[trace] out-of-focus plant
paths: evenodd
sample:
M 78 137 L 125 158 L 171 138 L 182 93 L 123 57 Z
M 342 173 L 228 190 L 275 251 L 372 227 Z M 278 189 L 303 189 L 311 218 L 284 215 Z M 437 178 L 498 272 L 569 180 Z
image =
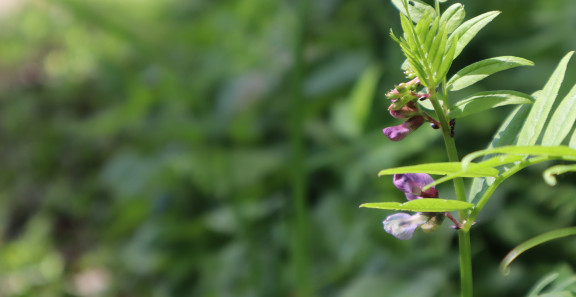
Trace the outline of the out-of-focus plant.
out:
M 410 239 L 418 228 L 428 231 L 435 230 L 445 216 L 449 218 L 458 234 L 460 264 L 461 296 L 468 297 L 473 295 L 470 231 L 478 216 L 501 183 L 528 166 L 552 160 L 576 161 L 576 131 L 572 135 L 567 146 L 562 145 L 572 130 L 576 119 L 576 86 L 559 102 L 555 112 L 551 112 L 556 100 L 572 51 L 565 56 L 542 89 L 531 95 L 509 90 L 485 91 L 454 100 L 452 93 L 470 86 L 497 72 L 519 66 L 533 65 L 531 61 L 511 56 L 495 57 L 476 62 L 459 70 L 449 78 L 448 73 L 453 61 L 480 30 L 501 13 L 497 11 L 488 12 L 464 22 L 465 15 L 464 6 L 458 2 L 450 6 L 441 14 L 440 5 L 443 1 L 436 0 L 434 7 L 421 1 L 393 0 L 400 12 L 403 35 L 391 34 L 392 38 L 399 44 L 406 59 L 403 66 L 408 82 L 399 84 L 385 95 L 392 101 L 388 109 L 393 117 L 406 120 L 403 124 L 383 129 L 383 133 L 392 141 L 403 140 L 426 122 L 442 133 L 449 162 L 423 164 L 382 170 L 378 176 L 393 174 L 394 185 L 407 195 L 408 203 L 387 202 L 362 204 L 360 207 L 417 212 L 413 214 L 397 213 L 389 216 L 383 221 L 385 231 L 400 239 L 405 240 Z M 505 121 L 486 149 L 469 154 L 460 160 L 455 143 L 455 119 L 509 104 L 521 104 Z M 520 253 L 531 247 L 556 238 L 576 234 L 574 227 L 550 232 L 520 245 L 503 263 L 504 268 Z M 556 185 L 555 175 L 576 170 L 576 165 L 554 165 L 544 172 L 546 183 Z M 435 185 L 452 180 L 457 200 L 441 199 Z M 474 178 L 470 193 L 466 196 L 463 178 Z M 445 175 L 435 182 L 428 174 Z M 458 219 L 451 216 L 450 211 L 458 211 Z

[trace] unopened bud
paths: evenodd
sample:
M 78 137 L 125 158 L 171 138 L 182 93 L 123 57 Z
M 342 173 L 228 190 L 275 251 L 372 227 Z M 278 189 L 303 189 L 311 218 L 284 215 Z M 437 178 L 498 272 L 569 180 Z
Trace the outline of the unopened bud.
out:
M 390 113 L 393 117 L 401 119 L 408 118 L 409 118 L 419 113 L 418 107 L 417 107 L 415 102 L 411 101 L 407 103 L 403 106 L 398 102 L 396 101 L 391 104 L 388 109 Z

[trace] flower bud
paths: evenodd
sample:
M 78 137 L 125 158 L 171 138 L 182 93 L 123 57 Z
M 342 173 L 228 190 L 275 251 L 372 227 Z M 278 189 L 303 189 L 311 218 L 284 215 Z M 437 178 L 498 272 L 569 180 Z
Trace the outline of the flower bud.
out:
M 388 109 L 391 115 L 396 118 L 400 119 L 409 118 L 417 114 L 419 111 L 417 107 L 415 102 L 411 101 L 404 105 L 405 106 L 400 107 L 400 103 L 396 101 L 391 104 Z
M 404 95 L 400 93 L 397 89 L 393 89 L 386 93 L 386 97 L 389 99 L 394 101 L 395 100 L 402 98 Z

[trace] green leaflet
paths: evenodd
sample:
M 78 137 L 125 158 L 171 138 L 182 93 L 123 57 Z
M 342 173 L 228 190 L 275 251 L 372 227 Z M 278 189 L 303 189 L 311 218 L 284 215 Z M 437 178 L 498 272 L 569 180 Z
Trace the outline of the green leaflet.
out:
M 485 155 L 495 154 L 499 153 L 517 155 L 530 155 L 545 156 L 556 157 L 561 158 L 567 160 L 576 160 L 576 149 L 573 149 L 567 146 L 506 146 L 502 147 L 498 147 L 474 152 L 466 156 L 462 159 L 462 163 L 463 169 L 470 165 L 472 160 Z
M 530 291 L 527 296 L 528 297 L 538 297 L 543 289 L 545 288 L 553 282 L 559 277 L 559 273 L 555 272 L 554 272 L 547 275 L 543 278 L 537 283 L 534 286 Z
M 542 234 L 526 241 L 522 243 L 509 252 L 501 262 L 500 267 L 500 271 L 504 274 L 509 274 L 509 266 L 513 260 L 517 258 L 522 253 L 533 247 L 552 240 L 572 235 L 576 235 L 576 227 L 571 227 L 569 228 L 559 229 Z
M 543 177 L 546 183 L 551 186 L 555 186 L 557 183 L 555 176 L 558 175 L 568 172 L 576 172 L 576 165 L 558 165 L 549 168 L 543 172 Z
M 448 33 L 451 33 L 461 24 L 465 17 L 465 12 L 464 7 L 461 3 L 456 3 L 447 8 L 442 15 L 440 19 L 440 26 L 445 26 Z
M 433 41 L 430 47 L 430 51 L 428 52 L 429 56 L 428 55 L 429 66 L 432 67 L 432 72 L 436 72 L 433 65 L 439 65 L 442 60 L 444 56 L 446 46 L 448 39 L 448 34 L 444 28 L 440 27 L 438 32 Z M 433 79 L 437 79 L 436 75 L 434 75 Z
M 553 73 L 537 98 L 526 120 L 525 124 L 518 137 L 517 145 L 532 145 L 536 143 L 546 122 L 547 118 L 556 98 L 561 84 L 564 78 L 564 74 L 569 60 L 574 52 L 570 52 L 563 58 Z
M 435 81 L 438 85 L 444 78 L 447 74 L 450 68 L 455 57 L 454 55 L 455 53 L 458 42 L 458 38 L 456 36 L 456 39 L 454 39 L 452 44 L 450 44 L 444 55 L 444 56 L 440 65 L 434 64 L 433 70 L 434 69 L 436 73 L 436 77 Z
M 342 109 L 342 116 L 345 117 L 347 125 L 342 129 L 346 134 L 346 136 L 354 137 L 359 135 L 362 131 L 371 108 L 373 99 L 378 85 L 378 81 L 382 72 L 379 66 L 374 64 L 366 68 L 356 83 Z
M 546 129 L 542 142 L 543 145 L 560 145 L 569 133 L 576 120 L 576 85 L 574 85 L 570 92 L 564 98 L 560 103 L 553 115 Z
M 478 170 L 482 168 L 491 168 L 498 172 L 498 171 L 495 167 L 516 162 L 521 160 L 525 157 L 522 156 L 510 155 L 503 155 L 499 156 L 493 157 L 485 161 L 478 163 L 473 164 L 468 167 Z M 466 171 L 462 171 L 448 174 L 442 178 L 436 179 L 434 183 L 429 184 L 422 188 L 424 191 L 428 189 L 433 186 L 449 181 L 455 178 L 461 177 L 465 177 Z M 478 179 L 474 179 L 475 182 Z
M 451 77 L 447 84 L 448 91 L 455 91 L 463 89 L 497 72 L 520 66 L 534 66 L 533 62 L 522 58 L 511 56 L 504 56 L 500 57 L 496 57 L 479 61 L 463 68 Z
M 434 8 L 431 6 L 418 0 L 409 0 L 410 4 L 407 5 L 408 11 L 406 11 L 405 7 L 403 2 L 407 0 L 392 0 L 393 5 L 404 15 L 407 16 L 409 15 L 412 20 L 417 23 L 423 18 L 426 13 L 430 13 L 433 17 L 436 14 Z
M 489 167 L 477 168 L 473 165 L 469 166 L 466 170 L 463 170 L 462 163 L 458 162 L 446 162 L 442 163 L 432 163 L 408 166 L 387 169 L 381 170 L 378 174 L 378 176 L 386 175 L 410 173 L 422 173 L 444 175 L 455 173 L 459 173 L 464 177 L 478 177 L 495 176 L 498 174 L 498 170 Z
M 506 90 L 502 90 L 498 91 L 494 91 L 482 92 L 474 94 L 457 102 L 450 110 L 450 118 L 458 118 L 489 109 L 501 106 L 513 104 L 531 104 L 534 100 L 530 95 L 519 92 Z
M 492 20 L 502 12 L 499 11 L 491 11 L 475 17 L 465 22 L 461 25 L 454 31 L 450 37 L 452 39 L 458 36 L 458 43 L 454 56 L 455 59 L 459 55 L 464 48 L 482 28 L 492 21 Z
M 425 198 L 423 199 L 417 199 L 404 203 L 394 202 L 366 203 L 359 206 L 363 208 L 371 208 L 389 210 L 411 211 L 416 212 L 445 212 L 470 209 L 475 206 L 471 203 L 455 200 L 449 200 L 437 198 Z
M 439 22 L 440 22 L 438 18 L 436 18 L 429 28 L 425 38 L 423 46 L 424 46 L 424 51 L 428 53 L 429 53 L 433 41 L 436 35 L 439 26 Z

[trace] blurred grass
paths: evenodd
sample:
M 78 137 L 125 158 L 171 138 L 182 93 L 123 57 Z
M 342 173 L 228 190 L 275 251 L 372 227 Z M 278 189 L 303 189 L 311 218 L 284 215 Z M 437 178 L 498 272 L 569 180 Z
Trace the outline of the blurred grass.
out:
M 292 223 L 295 218 L 293 180 L 305 178 L 301 195 L 309 217 L 304 228 L 310 240 L 300 242 L 309 253 L 306 271 L 314 296 L 456 296 L 457 260 L 453 231 L 447 227 L 432 234 L 419 233 L 411 242 L 399 242 L 382 231 L 380 223 L 387 213 L 356 208 L 363 202 L 404 199 L 389 180 L 376 178 L 378 170 L 392 166 L 438 161 L 445 158 L 440 138 L 430 129 L 421 129 L 401 143 L 391 143 L 378 131 L 399 122 L 388 116 L 384 93 L 402 80 L 400 52 L 388 37 L 389 28 L 399 29 L 396 12 L 387 1 L 310 1 L 306 43 L 302 43 L 302 68 L 296 79 L 301 82 L 304 101 L 292 110 L 295 33 L 302 24 L 295 16 L 296 3 L 264 0 L 234 1 L 137 1 L 27 0 L 0 14 L 0 220 L 2 224 L 0 252 L 0 296 L 300 296 L 294 273 Z M 516 244 L 540 232 L 575 224 L 574 175 L 560 176 L 558 187 L 550 188 L 541 181 L 541 168 L 534 168 L 511 180 L 497 195 L 474 231 L 472 240 L 478 296 L 522 296 L 536 279 L 562 265 L 575 265 L 576 255 L 569 242 L 557 242 L 520 259 L 512 275 L 502 279 L 497 273 L 498 261 Z M 476 39 L 456 62 L 457 68 L 490 56 L 517 55 L 537 62 L 532 69 L 513 70 L 482 82 L 478 88 L 518 90 L 529 93 L 542 84 L 562 55 L 576 47 L 576 40 L 567 34 L 576 28 L 576 6 L 572 0 L 514 1 L 464 1 L 469 17 L 492 9 L 505 12 Z M 458 121 L 456 136 L 462 154 L 482 148 L 509 109 L 504 108 Z M 302 167 L 298 175 L 291 175 L 291 117 L 295 114 L 301 127 Z M 574 84 L 576 73 L 572 66 L 565 81 Z M 439 188 L 445 198 L 453 195 L 448 188 Z

